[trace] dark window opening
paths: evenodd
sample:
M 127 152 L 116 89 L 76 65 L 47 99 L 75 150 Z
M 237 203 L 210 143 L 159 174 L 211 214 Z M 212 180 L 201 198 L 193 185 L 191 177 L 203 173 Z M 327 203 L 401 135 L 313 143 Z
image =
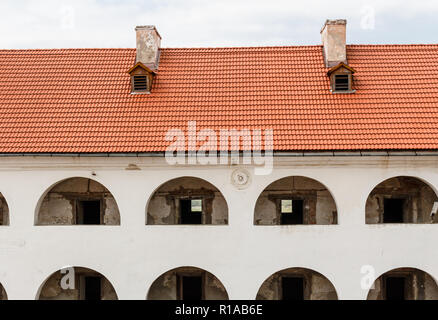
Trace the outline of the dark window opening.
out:
M 304 279 L 301 277 L 282 277 L 282 300 L 296 300 L 294 301 L 304 300 Z
M 134 91 L 147 91 L 147 76 L 135 75 L 137 76 L 133 76 L 133 85 Z
M 403 199 L 387 198 L 389 199 L 384 199 L 384 205 L 383 222 L 386 223 L 400 223 L 404 222 L 403 215 L 404 199 Z
M 97 225 L 101 224 L 101 200 L 82 200 L 77 202 L 77 224 L 90 225 Z
M 298 200 L 284 199 L 280 201 L 281 223 L 283 225 L 303 224 L 303 200 Z
M 180 223 L 183 224 L 202 224 L 202 200 L 196 199 L 181 199 L 180 202 Z
M 85 276 L 84 279 L 84 299 L 87 300 L 101 300 L 101 277 L 89 276 Z
M 385 286 L 386 290 L 386 300 L 405 300 L 405 290 L 406 278 L 404 277 L 386 277 Z
M 339 74 L 341 75 L 335 75 L 334 82 L 334 91 L 348 91 L 349 89 L 349 75 L 343 75 Z
M 199 301 L 203 299 L 203 281 L 202 276 L 179 276 L 179 300 Z

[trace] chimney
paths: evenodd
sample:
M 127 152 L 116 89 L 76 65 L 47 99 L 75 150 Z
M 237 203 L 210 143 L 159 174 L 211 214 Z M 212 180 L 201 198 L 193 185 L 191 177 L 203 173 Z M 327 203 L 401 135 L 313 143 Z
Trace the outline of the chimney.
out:
M 152 70 L 157 70 L 159 61 L 161 37 L 157 30 L 154 26 L 148 25 L 150 26 L 138 26 L 135 28 L 136 34 L 136 59 L 135 63 L 140 62 Z
M 342 62 L 347 64 L 346 45 L 346 25 L 347 21 L 344 19 L 339 19 L 335 20 L 326 20 L 325 24 L 321 30 L 321 34 L 323 46 L 323 54 L 326 67 L 332 67 L 337 65 Z

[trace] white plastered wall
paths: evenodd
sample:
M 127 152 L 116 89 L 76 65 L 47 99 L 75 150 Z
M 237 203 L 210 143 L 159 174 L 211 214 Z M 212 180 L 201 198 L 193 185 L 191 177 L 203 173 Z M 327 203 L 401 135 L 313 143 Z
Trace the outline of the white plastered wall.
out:
M 438 224 L 365 225 L 365 204 L 369 193 L 377 184 L 388 178 L 401 175 L 417 177 L 428 183 L 436 192 L 438 184 L 438 156 L 355 157 L 339 157 L 283 157 L 276 160 L 273 173 L 265 176 L 254 176 L 250 167 L 246 166 L 252 175 L 248 189 L 239 190 L 231 182 L 231 173 L 237 166 L 168 166 L 162 158 L 142 157 L 0 157 L 0 190 L 9 205 L 10 226 L 0 226 L 0 280 L 6 291 L 9 299 L 35 299 L 40 287 L 50 274 L 66 266 L 83 266 L 100 272 L 112 283 L 120 299 L 144 299 L 153 281 L 166 271 L 182 266 L 195 266 L 211 272 L 222 282 L 231 299 L 254 299 L 261 284 L 272 274 L 280 270 L 293 267 L 309 268 L 321 273 L 332 282 L 340 299 L 366 299 L 368 291 L 361 288 L 361 266 L 370 265 L 375 268 L 375 278 L 385 272 L 398 267 L 415 267 L 438 279 L 438 259 L 434 245 L 438 239 Z M 331 193 L 337 205 L 338 225 L 253 226 L 254 207 L 258 196 L 266 186 L 278 179 L 293 175 L 306 176 L 321 182 Z M 42 196 L 54 183 L 70 177 L 91 178 L 101 183 L 112 193 L 119 207 L 121 219 L 121 226 L 34 226 L 34 216 Z M 201 178 L 215 185 L 227 200 L 229 224 L 192 226 L 145 225 L 145 211 L 149 197 L 163 182 L 182 176 L 192 176 Z M 126 170 L 129 164 L 135 164 L 142 170 Z

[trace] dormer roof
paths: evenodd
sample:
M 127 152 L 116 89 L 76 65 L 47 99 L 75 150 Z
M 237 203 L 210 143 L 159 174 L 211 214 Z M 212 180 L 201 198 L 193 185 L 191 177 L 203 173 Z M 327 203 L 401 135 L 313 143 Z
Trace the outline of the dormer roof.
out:
M 147 72 L 152 74 L 156 74 L 156 72 L 148 67 L 142 63 L 141 62 L 137 62 L 135 65 L 130 68 L 127 72 L 128 73 L 131 75 L 139 68 Z
M 339 64 L 333 67 L 328 70 L 327 75 L 329 76 L 334 72 L 342 68 L 343 68 L 349 71 L 353 74 L 356 72 L 353 68 L 346 64 L 342 62 L 339 63 Z

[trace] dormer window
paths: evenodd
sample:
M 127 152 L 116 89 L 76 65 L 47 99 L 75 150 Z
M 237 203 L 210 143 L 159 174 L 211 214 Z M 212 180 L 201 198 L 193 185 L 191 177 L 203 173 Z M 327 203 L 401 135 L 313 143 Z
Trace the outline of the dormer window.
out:
M 134 75 L 136 76 L 132 76 L 132 83 L 133 91 L 136 92 L 146 92 L 148 88 L 148 80 L 147 76 L 139 75 Z
M 131 77 L 131 93 L 134 94 L 150 93 L 152 87 L 152 83 L 155 75 L 155 72 L 140 62 L 139 61 L 136 65 L 131 68 L 128 72 Z
M 334 75 L 334 91 L 348 91 L 350 88 L 349 79 L 349 75 L 347 74 L 338 74 Z
M 330 79 L 331 93 L 353 93 L 356 91 L 352 89 L 353 72 L 354 74 L 355 70 L 342 62 L 337 65 L 329 70 L 327 74 Z

